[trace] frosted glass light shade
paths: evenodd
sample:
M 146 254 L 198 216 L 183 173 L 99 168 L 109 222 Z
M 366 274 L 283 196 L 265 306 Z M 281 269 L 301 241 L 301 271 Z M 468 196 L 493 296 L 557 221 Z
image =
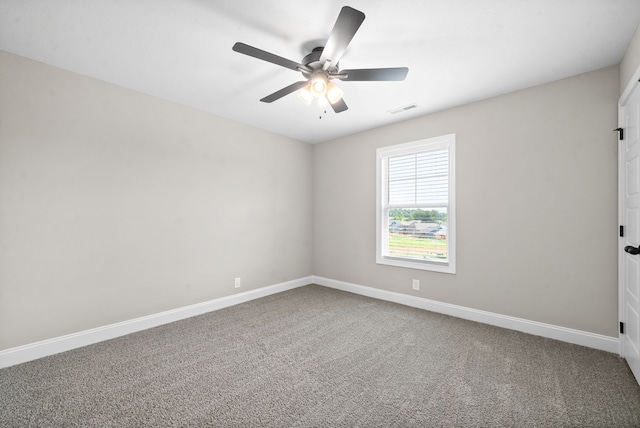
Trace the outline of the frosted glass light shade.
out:
M 307 105 L 310 105 L 313 99 L 313 96 L 309 88 L 310 84 L 301 89 L 298 93 L 298 98 Z
M 327 86 L 327 91 L 326 96 L 328 100 L 331 104 L 333 104 L 337 102 L 342 98 L 344 93 L 342 89 L 336 85 L 330 82 Z

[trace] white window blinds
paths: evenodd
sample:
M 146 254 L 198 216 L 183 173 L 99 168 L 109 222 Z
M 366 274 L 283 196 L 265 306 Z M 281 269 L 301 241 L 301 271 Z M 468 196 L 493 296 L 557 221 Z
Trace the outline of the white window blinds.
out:
M 442 149 L 401 156 L 388 157 L 388 206 L 393 207 L 418 206 L 428 207 L 447 206 L 448 202 L 448 176 L 449 172 L 448 149 Z

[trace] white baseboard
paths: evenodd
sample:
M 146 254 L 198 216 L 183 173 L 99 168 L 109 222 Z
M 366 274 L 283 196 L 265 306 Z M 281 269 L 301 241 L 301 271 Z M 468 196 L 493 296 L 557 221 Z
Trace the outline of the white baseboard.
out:
M 558 326 L 494 313 L 403 294 L 373 288 L 351 283 L 329 279 L 323 277 L 313 276 L 313 283 L 336 289 L 409 306 L 473 321 L 518 331 L 614 353 L 619 353 L 619 342 L 618 338 Z
M 7 367 L 62 352 L 176 321 L 221 309 L 313 283 L 323 286 L 448 315 L 575 344 L 614 353 L 619 353 L 619 342 L 618 338 L 547 324 L 436 301 L 317 276 L 309 276 L 286 282 L 232 295 L 147 316 L 37 342 L 0 351 L 0 368 Z
M 304 277 L 298 279 L 224 297 L 159 313 L 58 337 L 0 351 L 0 368 L 6 367 L 103 341 L 150 328 L 217 310 L 306 285 L 312 283 L 312 277 Z

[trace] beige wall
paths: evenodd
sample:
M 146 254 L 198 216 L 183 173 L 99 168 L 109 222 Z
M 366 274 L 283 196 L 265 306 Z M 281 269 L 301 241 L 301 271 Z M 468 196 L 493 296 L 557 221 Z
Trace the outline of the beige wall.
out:
M 216 298 L 313 274 L 334 279 L 616 337 L 617 320 L 616 215 L 616 107 L 622 69 L 612 67 L 332 141 L 312 146 L 5 53 L 0 53 L 0 350 Z M 458 275 L 447 275 L 375 264 L 375 148 L 449 133 L 457 134 Z M 421 292 L 411 291 L 412 278 L 421 279 Z M 233 277 L 242 276 L 242 289 L 233 289 Z
M 620 69 L 615 66 L 314 146 L 314 275 L 580 330 L 617 337 L 617 144 L 615 132 Z M 442 135 L 456 133 L 457 203 L 457 275 L 452 275 L 379 265 L 375 264 L 375 148 Z M 410 283 L 413 278 L 421 280 L 421 291 L 413 292 Z
M 0 54 L 0 350 L 286 281 L 312 275 L 311 146 L 2 52 Z M 242 277 L 242 288 L 235 290 L 233 277 Z
M 640 66 L 640 25 L 636 30 L 624 56 L 620 64 L 620 85 L 619 94 L 622 95 L 633 77 L 633 75 Z

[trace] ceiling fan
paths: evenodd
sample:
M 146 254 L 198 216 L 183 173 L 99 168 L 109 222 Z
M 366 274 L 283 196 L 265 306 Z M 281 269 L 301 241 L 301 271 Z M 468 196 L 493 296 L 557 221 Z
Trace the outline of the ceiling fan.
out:
M 237 52 L 287 68 L 301 72 L 306 80 L 298 81 L 263 98 L 259 101 L 270 103 L 299 90 L 299 98 L 308 105 L 316 98 L 321 103 L 328 101 L 336 114 L 349 109 L 342 98 L 343 90 L 330 80 L 337 79 L 344 81 L 403 81 L 408 73 L 407 67 L 363 69 L 339 69 L 338 63 L 355 34 L 366 17 L 364 13 L 345 5 L 341 10 L 334 26 L 324 47 L 316 47 L 299 63 L 262 50 L 240 42 L 235 43 L 232 49 Z

